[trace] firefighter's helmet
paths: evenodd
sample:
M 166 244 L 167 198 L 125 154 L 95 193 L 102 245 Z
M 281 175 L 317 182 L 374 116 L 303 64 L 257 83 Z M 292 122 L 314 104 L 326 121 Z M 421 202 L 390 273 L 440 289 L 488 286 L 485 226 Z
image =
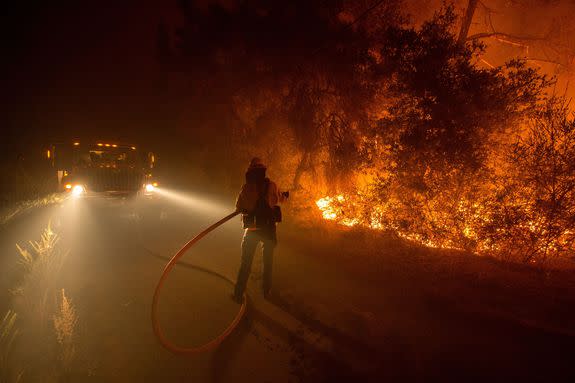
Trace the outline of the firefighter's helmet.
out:
M 265 169 L 268 167 L 266 167 L 261 159 L 257 157 L 254 157 L 250 162 L 248 169 Z

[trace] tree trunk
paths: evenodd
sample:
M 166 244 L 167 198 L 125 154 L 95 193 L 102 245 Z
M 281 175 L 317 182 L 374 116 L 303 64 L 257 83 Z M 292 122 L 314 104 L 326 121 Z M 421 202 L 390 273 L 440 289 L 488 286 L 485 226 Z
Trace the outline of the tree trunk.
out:
M 309 167 L 310 154 L 307 150 L 303 155 L 296 169 L 292 184 L 292 190 L 298 190 L 301 188 L 300 181 L 303 174 Z
M 458 42 L 461 46 L 465 43 L 470 27 L 478 1 L 479 0 L 469 0 L 468 3 L 464 18 L 463 18 L 461 27 L 458 39 Z

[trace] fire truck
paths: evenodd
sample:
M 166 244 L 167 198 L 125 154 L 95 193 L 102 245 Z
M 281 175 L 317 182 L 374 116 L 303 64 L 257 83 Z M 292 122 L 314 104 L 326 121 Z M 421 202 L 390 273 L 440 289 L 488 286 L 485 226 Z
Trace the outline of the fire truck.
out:
M 46 155 L 57 177 L 58 191 L 70 193 L 74 196 L 106 194 L 122 196 L 141 195 L 151 195 L 158 186 L 153 174 L 156 160 L 154 153 L 140 150 L 136 145 L 105 142 L 90 143 L 75 141 L 77 142 L 52 144 L 46 151 Z

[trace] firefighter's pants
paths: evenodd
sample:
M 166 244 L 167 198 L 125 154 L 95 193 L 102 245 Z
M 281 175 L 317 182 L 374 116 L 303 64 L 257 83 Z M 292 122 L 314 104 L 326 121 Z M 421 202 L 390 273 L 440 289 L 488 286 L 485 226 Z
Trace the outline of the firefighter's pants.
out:
M 275 228 L 272 233 L 268 233 L 258 230 L 246 230 L 241 245 L 242 250 L 240 270 L 239 270 L 234 293 L 235 297 L 240 297 L 244 295 L 250 273 L 252 263 L 257 246 L 261 241 L 263 248 L 263 281 L 262 286 L 265 295 L 271 290 L 273 258 L 273 253 L 276 245 Z

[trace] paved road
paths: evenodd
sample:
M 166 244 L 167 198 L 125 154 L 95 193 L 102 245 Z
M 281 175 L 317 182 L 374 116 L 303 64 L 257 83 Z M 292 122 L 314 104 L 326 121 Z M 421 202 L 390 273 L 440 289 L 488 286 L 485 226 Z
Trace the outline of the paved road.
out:
M 48 221 L 61 237 L 61 247 L 70 251 L 57 281 L 72 300 L 79 318 L 76 357 L 76 376 L 83 381 L 184 381 L 207 382 L 230 381 L 275 382 L 299 381 L 306 373 L 297 365 L 302 356 L 286 339 L 278 336 L 257 321 L 248 318 L 224 344 L 214 351 L 194 356 L 174 356 L 162 348 L 154 337 L 150 322 L 150 306 L 153 289 L 166 262 L 164 258 L 170 256 L 193 235 L 228 212 L 232 207 L 197 196 L 189 200 L 163 205 L 162 214 L 155 210 L 142 214 L 141 205 L 117 199 L 93 198 L 67 201 L 61 205 L 47 207 L 25 214 L 12 222 L 1 233 L 2 288 L 7 289 L 11 282 L 10 273 L 17 258 L 14 243 L 25 244 L 28 240 L 37 239 Z M 184 345 L 198 345 L 219 334 L 236 314 L 238 306 L 230 300 L 231 286 L 216 278 L 185 267 L 177 267 L 164 288 L 160 308 L 161 319 L 167 336 Z M 238 249 L 241 232 L 239 222 L 234 220 L 207 238 L 189 253 L 185 260 L 212 268 L 233 278 L 239 264 Z M 1 308 L 5 309 L 9 303 L 6 299 Z
M 254 291 L 256 301 L 250 317 L 230 339 L 215 351 L 192 357 L 174 356 L 162 348 L 153 336 L 149 318 L 152 293 L 165 261 L 193 235 L 230 211 L 230 204 L 195 195 L 168 194 L 169 203 L 162 205 L 164 213 L 142 214 L 141 206 L 115 199 L 87 199 L 36 210 L 15 220 L 0 232 L 0 291 L 6 291 L 11 285 L 16 256 L 14 244 L 37 238 L 49 220 L 62 238 L 62 247 L 69 248 L 70 253 L 57 281 L 72 300 L 78 312 L 79 324 L 77 343 L 75 381 L 111 381 L 281 382 L 358 381 L 357 371 L 371 371 L 372 381 L 488 381 L 574 381 L 575 339 L 459 311 L 449 302 L 438 300 L 429 294 L 432 275 L 406 255 L 396 261 L 382 258 L 385 263 L 370 275 L 359 276 L 330 261 L 331 253 L 320 246 L 309 247 L 322 240 L 310 232 L 299 233 L 309 241 L 282 241 L 276 261 L 274 284 L 280 293 L 280 301 L 270 305 L 258 300 L 258 290 Z M 161 319 L 168 337 L 184 344 L 198 344 L 219 333 L 233 316 L 237 307 L 228 299 L 232 289 L 226 283 L 186 267 L 177 267 L 162 294 Z M 234 278 L 239 262 L 239 242 L 241 235 L 239 219 L 234 219 L 205 239 L 184 258 L 184 262 L 206 266 Z M 280 234 L 287 240 L 291 235 L 284 226 Z M 2 312 L 9 306 L 6 298 L 0 305 Z

